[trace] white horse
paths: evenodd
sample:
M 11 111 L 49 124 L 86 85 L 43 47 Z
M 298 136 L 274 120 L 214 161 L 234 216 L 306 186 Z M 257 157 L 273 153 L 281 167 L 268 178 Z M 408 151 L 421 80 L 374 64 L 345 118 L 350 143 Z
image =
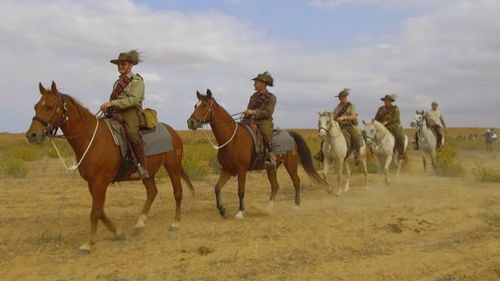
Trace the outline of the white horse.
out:
M 410 125 L 415 128 L 418 140 L 418 145 L 421 155 L 423 163 L 424 171 L 427 172 L 427 159 L 426 155 L 430 157 L 433 168 L 436 169 L 436 160 L 437 138 L 431 128 L 427 126 L 426 118 L 424 116 L 424 111 L 416 111 L 416 115 Z M 445 144 L 444 135 L 441 144 L 443 145 Z
M 398 150 L 394 154 L 395 144 L 395 139 L 393 135 L 384 125 L 374 119 L 372 122 L 366 123 L 364 120 L 363 123 L 365 126 L 364 132 L 367 145 L 371 146 L 372 150 L 379 162 L 379 164 L 383 164 L 385 179 L 386 184 L 391 184 L 388 176 L 388 170 L 392 160 L 397 167 L 397 176 L 399 176 L 402 163 L 402 159 L 398 159 Z M 408 138 L 405 134 L 404 146 L 404 150 L 406 150 L 408 143 Z
M 319 136 L 323 141 L 322 150 L 324 157 L 323 173 L 326 181 L 326 179 L 330 165 L 336 165 L 337 171 L 337 181 L 339 189 L 336 193 L 337 195 L 341 195 L 349 190 L 350 179 L 351 173 L 347 158 L 351 158 L 352 153 L 348 155 L 348 145 L 345 137 L 341 130 L 338 122 L 334 120 L 332 112 L 317 113 L 319 114 L 318 122 Z M 363 144 L 360 148 L 360 158 L 364 172 L 365 186 L 367 189 L 368 187 L 366 156 L 366 146 Z M 344 188 L 341 188 L 341 177 L 343 170 L 345 167 L 346 175 L 346 182 Z M 333 192 L 333 188 L 331 185 L 329 192 Z

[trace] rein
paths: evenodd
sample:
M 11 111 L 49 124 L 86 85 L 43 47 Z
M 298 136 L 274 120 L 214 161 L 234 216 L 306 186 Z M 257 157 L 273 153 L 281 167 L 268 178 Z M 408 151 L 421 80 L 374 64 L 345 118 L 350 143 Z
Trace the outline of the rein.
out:
M 214 149 L 218 150 L 224 147 L 231 142 L 234 138 L 237 132 L 239 125 L 234 118 L 233 120 L 235 124 L 235 128 L 234 131 L 232 135 L 228 141 L 221 145 L 216 145 L 212 142 L 210 138 L 206 132 L 208 130 L 203 130 L 204 133 L 206 137 L 207 138 Z M 207 122 L 207 118 L 209 113 L 212 112 L 213 115 L 212 107 L 214 103 L 213 101 L 209 104 L 209 108 L 206 113 L 202 122 L 202 126 L 208 123 L 213 124 L 230 122 L 231 121 L 211 122 Z M 242 114 L 244 112 L 240 112 L 232 115 L 231 116 Z M 240 119 L 242 118 L 237 118 Z
M 63 115 L 52 124 L 48 122 L 36 115 L 32 119 L 33 121 L 37 121 L 44 126 L 43 130 L 46 136 L 48 136 L 58 156 L 66 170 L 71 171 L 77 169 L 83 161 L 91 146 L 95 138 L 99 125 L 99 119 L 100 118 L 96 118 L 96 125 L 91 139 L 84 153 L 79 161 L 75 165 L 75 155 L 73 158 L 73 165 L 69 167 L 66 165 L 62 157 L 58 148 L 53 140 L 55 138 L 60 138 L 64 137 L 67 139 L 74 139 L 82 136 L 86 134 L 89 130 L 86 130 L 82 133 L 78 135 L 72 136 L 57 136 L 57 132 L 60 127 L 65 123 L 69 121 L 68 110 L 68 106 L 63 94 L 59 93 L 59 97 L 60 96 L 63 103 Z M 98 117 L 100 112 L 102 116 L 102 112 L 100 109 L 94 116 Z M 60 108 L 58 107 L 54 111 L 59 112 Z

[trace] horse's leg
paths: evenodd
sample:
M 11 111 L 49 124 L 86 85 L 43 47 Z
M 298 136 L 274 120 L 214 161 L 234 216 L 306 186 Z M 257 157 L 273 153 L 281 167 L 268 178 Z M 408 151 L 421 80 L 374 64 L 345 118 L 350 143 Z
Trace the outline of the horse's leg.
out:
M 331 160 L 325 157 L 324 161 L 323 162 L 323 168 L 322 173 L 324 177 L 325 181 L 327 181 L 327 175 L 331 164 Z M 327 192 L 331 193 L 333 192 L 333 186 L 329 184 Z
M 108 183 L 93 182 L 95 183 L 89 183 L 89 190 L 91 194 L 92 198 L 92 206 L 90 214 L 91 227 L 90 229 L 89 240 L 82 245 L 79 249 L 79 254 L 86 254 L 90 253 L 91 248 L 95 245 L 96 237 L 97 225 L 100 218 L 108 229 L 116 235 L 114 236 L 120 239 L 122 235 L 120 230 L 118 230 L 104 213 L 104 205 L 105 199 Z
M 146 190 L 147 196 L 146 200 L 142 209 L 141 214 L 138 219 L 136 223 L 134 231 L 134 235 L 136 235 L 140 234 L 144 230 L 145 224 L 146 219 L 149 212 L 152 204 L 158 192 L 154 178 L 155 177 L 150 177 L 142 180 L 143 183 Z
M 268 209 L 273 209 L 274 205 L 275 198 L 277 193 L 279 189 L 279 185 L 277 179 L 277 169 L 271 168 L 267 169 L 266 168 L 267 176 L 271 186 L 271 195 L 268 204 Z
M 245 170 L 240 170 L 242 171 L 238 171 L 237 177 L 238 183 L 238 191 L 239 205 L 239 209 L 236 215 L 235 214 L 235 218 L 239 219 L 243 219 L 244 215 L 244 209 L 245 211 L 244 204 L 245 188 L 247 171 Z
M 426 174 L 427 172 L 427 161 L 425 155 L 425 154 L 422 150 L 423 149 L 421 145 L 420 148 L 421 146 L 420 150 L 421 149 L 421 155 L 424 171 Z
M 432 150 L 430 154 L 431 158 L 432 168 L 433 166 L 434 171 L 436 171 L 437 167 L 437 159 L 436 150 L 434 150 L 436 149 Z
M 391 162 L 392 162 L 393 154 L 391 153 L 387 155 L 386 154 L 386 158 L 384 162 L 384 170 L 385 182 L 388 186 L 390 184 L 389 175 L 388 176 L 389 171 L 389 167 Z
M 345 193 L 349 190 L 350 184 L 351 171 L 350 168 L 348 161 L 344 161 L 344 164 L 346 172 L 346 181 L 345 186 L 343 192 Z
M 287 157 L 284 162 L 285 167 L 293 183 L 295 191 L 295 200 L 294 209 L 298 209 L 300 205 L 300 179 L 298 175 L 298 158 L 296 157 Z
M 367 148 L 363 149 L 363 153 L 361 158 L 363 170 L 364 175 L 365 187 L 368 191 L 369 187 L 368 176 L 367 166 L 367 162 L 366 149 Z
M 342 191 L 341 183 L 342 171 L 343 173 L 344 159 L 341 157 L 340 156 L 336 163 L 337 167 L 337 184 L 338 190 L 336 193 L 337 195 L 341 195 Z
M 179 163 L 176 165 L 165 165 L 172 184 L 174 197 L 176 202 L 175 217 L 174 222 L 170 226 L 170 231 L 179 229 L 179 225 L 181 218 L 181 209 L 182 195 L 183 189 L 182 191 L 181 176 L 181 164 Z
M 221 216 L 225 218 L 226 214 L 225 213 L 225 209 L 223 205 L 220 193 L 222 188 L 227 182 L 231 176 L 231 173 L 223 169 L 222 169 L 219 175 L 219 179 L 214 188 L 214 190 L 216 197 L 216 203 L 217 209 L 218 209 Z

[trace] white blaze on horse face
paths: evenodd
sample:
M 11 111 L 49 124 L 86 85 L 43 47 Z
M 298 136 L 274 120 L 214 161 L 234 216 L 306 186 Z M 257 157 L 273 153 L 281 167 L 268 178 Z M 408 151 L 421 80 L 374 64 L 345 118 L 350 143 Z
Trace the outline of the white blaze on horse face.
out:
M 201 103 L 201 101 L 198 101 L 198 102 L 195 106 L 196 109 Z

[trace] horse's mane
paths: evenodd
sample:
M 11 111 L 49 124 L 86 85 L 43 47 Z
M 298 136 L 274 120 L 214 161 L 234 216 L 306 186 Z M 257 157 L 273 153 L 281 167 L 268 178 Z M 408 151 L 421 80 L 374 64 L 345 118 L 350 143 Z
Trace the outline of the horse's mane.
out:
M 78 112 L 83 119 L 85 115 L 84 113 L 88 114 L 93 115 L 86 107 L 82 105 L 82 103 L 73 97 L 67 94 L 61 93 L 60 93 L 65 99 L 71 103 L 76 107 Z
M 372 122 L 377 128 L 381 128 L 383 130 L 388 132 L 389 131 L 383 124 L 378 121 L 374 119 Z

